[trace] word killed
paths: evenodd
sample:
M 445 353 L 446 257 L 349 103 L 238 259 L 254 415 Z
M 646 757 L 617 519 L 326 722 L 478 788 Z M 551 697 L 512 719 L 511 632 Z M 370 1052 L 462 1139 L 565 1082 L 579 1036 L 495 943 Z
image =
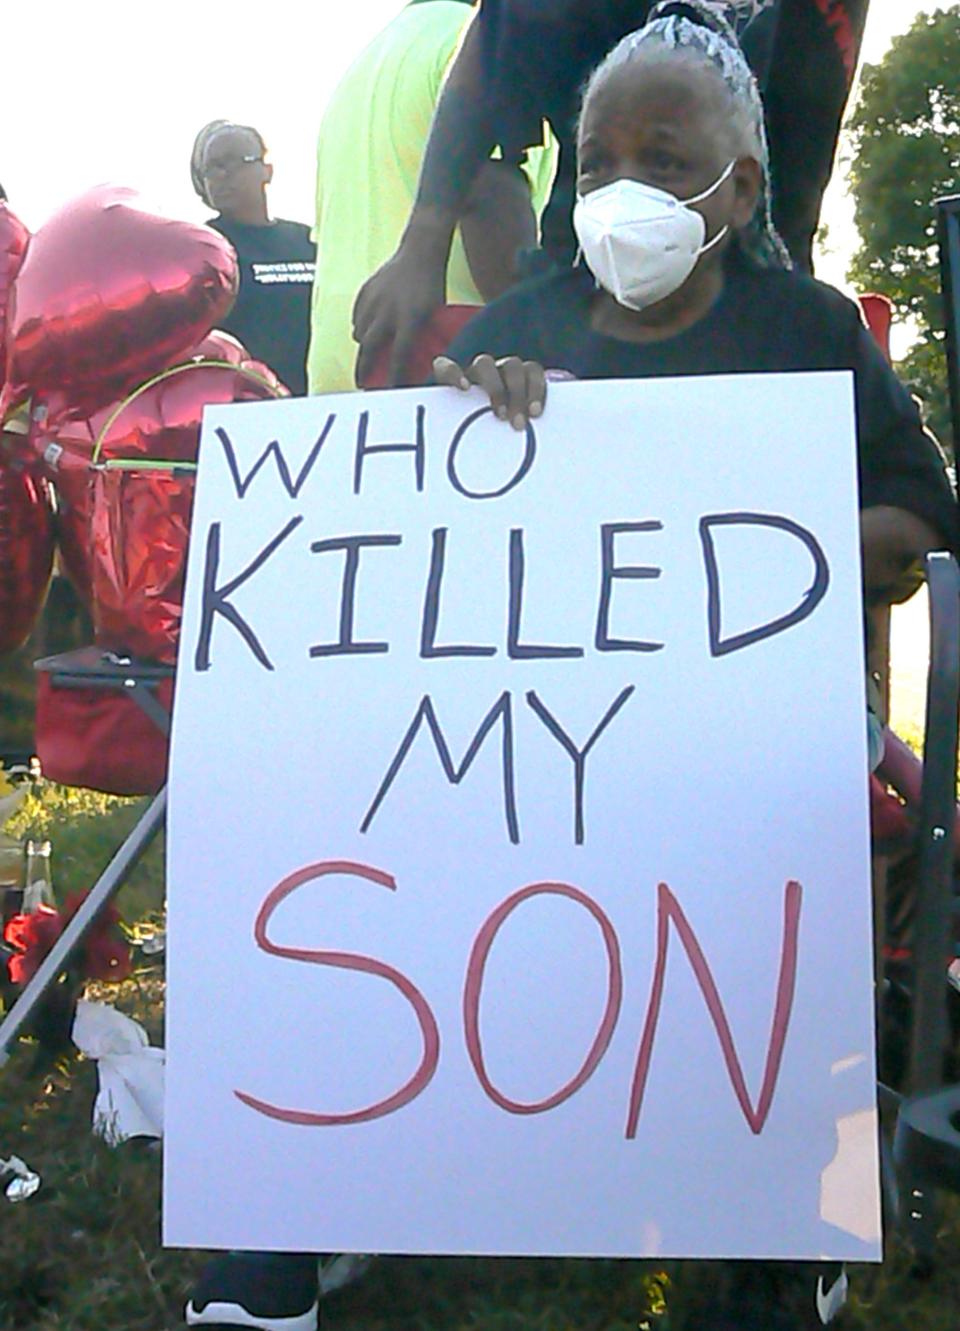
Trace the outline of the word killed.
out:
M 829 586 L 829 566 L 814 534 L 786 516 L 754 512 L 727 512 L 703 516 L 698 523 L 706 587 L 707 639 L 711 657 L 726 655 L 791 628 L 807 618 L 821 602 Z M 717 527 L 771 527 L 802 543 L 812 560 L 813 580 L 800 601 L 772 619 L 739 633 L 723 636 L 723 575 L 713 536 Z M 524 528 L 514 526 L 506 534 L 507 547 L 504 630 L 502 642 L 451 643 L 442 641 L 440 610 L 442 595 L 456 596 L 456 588 L 444 588 L 449 528 L 434 527 L 426 554 L 419 632 L 419 657 L 425 660 L 495 656 L 502 650 L 509 660 L 526 661 L 585 657 L 583 643 L 536 643 L 523 640 L 526 561 Z M 194 667 L 199 673 L 211 669 L 213 629 L 220 618 L 234 627 L 264 670 L 275 668 L 255 623 L 238 609 L 231 598 L 251 582 L 303 524 L 302 514 L 291 518 L 240 570 L 221 571 L 221 522 L 210 523 L 204 554 L 200 623 L 194 653 Z M 388 654 L 392 644 L 384 638 L 358 638 L 355 633 L 358 603 L 363 594 L 365 566 L 405 543 L 401 533 L 369 532 L 312 540 L 308 548 L 313 555 L 343 558 L 338 621 L 332 633 L 307 647 L 310 658 Z M 657 565 L 618 562 L 617 538 L 634 533 L 656 534 L 664 529 L 661 520 L 649 520 L 601 523 L 599 531 L 595 609 L 592 625 L 592 648 L 599 653 L 647 653 L 660 651 L 665 643 L 654 638 L 614 635 L 611 630 L 616 587 L 622 581 L 659 579 L 662 569 Z M 373 621 L 376 617 L 377 580 L 368 576 Z

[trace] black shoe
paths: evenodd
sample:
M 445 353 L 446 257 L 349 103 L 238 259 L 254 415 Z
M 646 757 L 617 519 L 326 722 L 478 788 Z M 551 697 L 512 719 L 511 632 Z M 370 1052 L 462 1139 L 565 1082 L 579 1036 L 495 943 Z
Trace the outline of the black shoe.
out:
M 186 1325 L 227 1328 L 248 1328 L 252 1331 L 317 1331 L 319 1299 L 317 1257 L 304 1254 L 230 1253 L 209 1263 L 201 1274 L 185 1312 Z

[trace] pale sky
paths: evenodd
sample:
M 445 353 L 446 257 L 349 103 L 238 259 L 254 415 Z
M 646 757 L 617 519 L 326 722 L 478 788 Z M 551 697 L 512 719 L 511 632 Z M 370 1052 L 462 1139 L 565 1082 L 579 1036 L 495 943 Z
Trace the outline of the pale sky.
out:
M 257 126 L 267 142 L 276 171 L 270 201 L 274 214 L 310 222 L 314 191 L 314 141 L 321 111 L 336 81 L 359 50 L 403 7 L 402 0 L 232 0 L 38 0 L 18 7 L 14 41 L 8 43 L 3 74 L 5 117 L 0 177 L 13 208 L 32 229 L 69 198 L 105 180 L 136 187 L 175 215 L 198 219 L 210 214 L 194 194 L 189 179 L 189 158 L 196 131 L 218 116 Z
M 0 177 L 14 209 L 32 229 L 69 198 L 106 180 L 137 187 L 172 214 L 198 219 L 207 213 L 189 186 L 188 161 L 195 132 L 207 121 L 222 116 L 258 126 L 268 143 L 276 170 L 270 203 L 274 214 L 311 222 L 314 185 L 314 138 L 320 114 L 337 79 L 356 53 L 402 6 L 401 0 L 316 0 L 312 7 L 301 0 L 163 0 L 163 4 L 125 0 L 42 0 L 18 7 L 15 40 L 4 63 L 3 84 L 6 128 L 0 162 Z M 909 27 L 918 12 L 936 9 L 938 0 L 872 0 L 863 53 L 867 61 L 879 61 L 893 36 Z M 841 286 L 849 253 L 856 244 L 851 207 L 837 178 L 825 210 L 832 252 L 822 257 L 817 274 Z

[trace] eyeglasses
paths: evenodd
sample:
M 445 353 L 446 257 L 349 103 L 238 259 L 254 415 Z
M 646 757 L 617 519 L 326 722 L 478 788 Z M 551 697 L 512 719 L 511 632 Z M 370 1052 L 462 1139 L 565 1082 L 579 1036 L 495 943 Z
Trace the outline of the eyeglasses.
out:
M 216 175 L 232 175 L 246 165 L 265 160 L 262 155 L 252 154 L 210 162 L 203 167 L 203 176 L 208 179 Z

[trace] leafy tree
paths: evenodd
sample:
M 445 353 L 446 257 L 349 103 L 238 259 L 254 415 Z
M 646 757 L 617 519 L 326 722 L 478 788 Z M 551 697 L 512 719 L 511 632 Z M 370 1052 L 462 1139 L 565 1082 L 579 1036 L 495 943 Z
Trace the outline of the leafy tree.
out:
M 850 126 L 853 150 L 851 176 L 861 243 L 847 274 L 860 290 L 882 292 L 894 302 L 898 315 L 916 323 L 918 338 L 898 369 L 924 402 L 927 418 L 944 445 L 952 443 L 943 337 L 944 322 L 939 279 L 935 199 L 960 191 L 960 4 L 919 15 L 908 32 L 896 39 L 880 64 L 864 66 L 860 96 Z

